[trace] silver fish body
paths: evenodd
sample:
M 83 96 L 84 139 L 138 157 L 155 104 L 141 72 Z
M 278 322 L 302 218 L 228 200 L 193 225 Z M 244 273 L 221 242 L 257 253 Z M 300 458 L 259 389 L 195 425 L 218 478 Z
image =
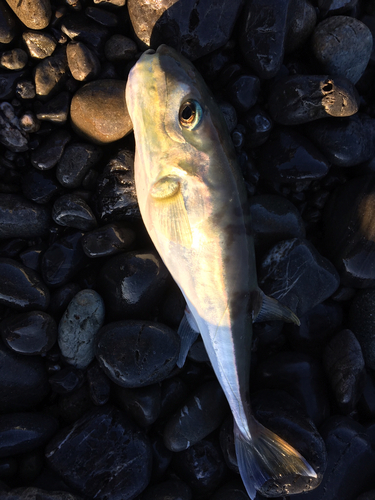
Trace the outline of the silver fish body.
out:
M 254 496 L 260 485 L 275 475 L 294 473 L 317 476 L 308 464 L 293 448 L 258 423 L 251 415 L 249 397 L 250 356 L 252 330 L 251 319 L 261 307 L 256 275 L 254 248 L 246 190 L 222 114 L 202 78 L 191 63 L 169 47 L 161 45 L 156 52 L 146 51 L 130 72 L 126 93 L 127 105 L 133 124 L 136 144 L 135 167 L 136 190 L 141 213 L 148 232 L 156 248 L 182 292 L 201 334 L 213 368 L 229 403 L 235 422 L 237 456 L 241 475 L 250 496 Z M 264 454 L 266 465 L 259 463 L 258 454 Z M 291 463 L 280 466 L 279 453 L 283 465 L 287 458 Z M 269 449 L 270 440 L 277 452 Z

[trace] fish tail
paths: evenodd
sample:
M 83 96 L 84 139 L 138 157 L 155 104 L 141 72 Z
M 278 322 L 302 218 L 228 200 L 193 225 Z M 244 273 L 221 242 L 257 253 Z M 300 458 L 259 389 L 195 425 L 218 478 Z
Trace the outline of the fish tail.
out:
M 257 491 L 269 480 L 280 481 L 283 477 L 295 475 L 317 477 L 316 472 L 300 454 L 300 453 L 277 435 L 252 418 L 251 427 L 251 436 L 245 436 L 239 429 L 235 421 L 234 424 L 234 436 L 236 453 L 238 465 L 241 477 L 250 498 L 254 499 Z

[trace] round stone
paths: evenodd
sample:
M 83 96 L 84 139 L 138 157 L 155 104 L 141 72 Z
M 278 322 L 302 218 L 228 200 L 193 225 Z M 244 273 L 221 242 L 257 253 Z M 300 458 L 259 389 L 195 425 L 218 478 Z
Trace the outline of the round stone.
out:
M 16 0 L 7 0 L 8 4 L 22 23 L 31 29 L 39 30 L 47 27 L 51 17 L 51 5 L 49 0 L 28 0 L 24 2 L 20 2 Z
M 74 79 L 80 81 L 87 81 L 95 78 L 100 73 L 100 61 L 94 52 L 81 42 L 70 42 L 67 47 L 67 57 L 69 68 Z
M 28 238 L 34 238 L 47 236 L 50 223 L 50 211 L 45 208 L 30 201 L 21 196 L 14 194 L 8 194 L 2 193 L 0 199 L 0 239 L 17 238 L 17 237 Z

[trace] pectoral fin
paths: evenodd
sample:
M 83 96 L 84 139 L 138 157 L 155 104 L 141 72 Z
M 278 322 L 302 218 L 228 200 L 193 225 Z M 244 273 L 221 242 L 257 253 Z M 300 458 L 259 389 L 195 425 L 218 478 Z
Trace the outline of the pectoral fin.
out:
M 181 343 L 180 352 L 179 357 L 177 361 L 177 365 L 180 369 L 184 365 L 186 358 L 190 348 L 195 341 L 198 337 L 200 332 L 195 320 L 187 305 L 185 311 L 185 312 L 177 332 L 180 337 Z
M 189 248 L 192 243 L 192 233 L 183 197 L 181 191 L 181 184 L 178 178 L 171 176 L 166 176 L 155 183 L 152 187 L 150 193 L 150 202 L 154 213 L 151 218 L 154 227 L 156 231 L 161 233 L 170 240 L 178 243 Z
M 253 322 L 271 321 L 280 320 L 298 325 L 300 325 L 300 319 L 288 308 L 275 299 L 266 295 L 259 289 L 254 292 L 252 298 L 251 311 Z M 256 297 L 254 301 L 254 293 Z

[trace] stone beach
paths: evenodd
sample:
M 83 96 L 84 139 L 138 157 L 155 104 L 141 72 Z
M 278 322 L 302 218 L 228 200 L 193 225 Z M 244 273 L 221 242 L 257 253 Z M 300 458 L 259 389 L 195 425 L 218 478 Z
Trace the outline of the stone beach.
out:
M 272 322 L 254 324 L 250 396 L 255 417 L 297 449 L 315 469 L 318 478 L 293 477 L 265 485 L 255 500 L 270 496 L 283 500 L 375 500 L 375 134 L 374 0 L 39 0 L 0 0 L 0 500 L 248 500 L 237 470 L 231 413 L 199 337 L 181 369 L 176 366 L 180 341 L 176 331 L 185 311 L 185 300 L 153 246 L 140 217 L 134 182 L 134 139 L 124 94 L 128 73 L 144 50 L 166 42 L 195 63 L 223 111 L 246 185 L 253 222 L 259 287 L 292 309 L 301 319 L 301 326 Z

